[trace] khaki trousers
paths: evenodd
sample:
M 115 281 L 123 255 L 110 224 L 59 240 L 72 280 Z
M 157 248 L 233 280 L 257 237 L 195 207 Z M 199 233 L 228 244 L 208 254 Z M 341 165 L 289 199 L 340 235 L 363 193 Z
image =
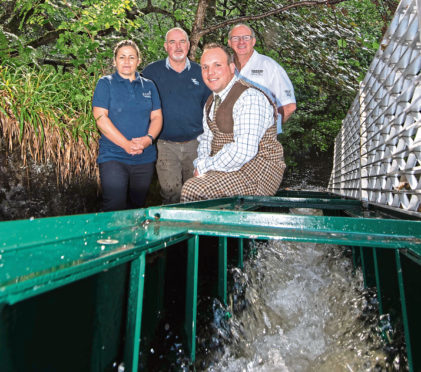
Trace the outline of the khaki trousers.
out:
M 181 189 L 184 183 L 193 176 L 194 169 L 193 162 L 197 157 L 197 151 L 198 143 L 197 139 L 184 142 L 176 142 L 158 139 L 157 143 L 158 157 L 156 165 L 157 174 L 161 189 L 160 192 L 163 204 L 171 204 L 180 202 Z

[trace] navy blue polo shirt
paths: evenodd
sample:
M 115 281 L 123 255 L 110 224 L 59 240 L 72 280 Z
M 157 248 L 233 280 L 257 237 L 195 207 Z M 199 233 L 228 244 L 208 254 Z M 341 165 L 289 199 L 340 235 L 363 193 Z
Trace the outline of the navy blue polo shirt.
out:
M 159 138 L 165 140 L 180 142 L 192 140 L 198 137 L 203 131 L 203 126 L 202 122 L 203 114 L 203 107 L 211 92 L 203 82 L 200 65 L 191 61 L 181 73 L 175 71 L 168 66 L 167 60 L 164 59 L 150 64 L 142 71 L 142 75 L 147 78 L 152 80 L 157 86 L 161 100 L 163 116 L 163 128 L 160 134 Z
M 108 116 L 116 128 L 130 141 L 132 138 L 145 136 L 148 132 L 150 121 L 150 113 L 155 110 L 160 109 L 161 105 L 158 92 L 155 84 L 151 81 L 142 77 L 136 72 L 136 78 L 131 83 L 129 79 L 125 79 L 116 72 L 113 74 L 100 78 L 94 92 L 92 106 L 104 108 L 108 110 Z M 120 161 L 127 164 L 142 164 L 156 161 L 156 145 L 148 146 L 141 155 L 131 155 L 101 134 L 99 142 L 99 154 L 96 162 L 101 163 L 112 160 Z

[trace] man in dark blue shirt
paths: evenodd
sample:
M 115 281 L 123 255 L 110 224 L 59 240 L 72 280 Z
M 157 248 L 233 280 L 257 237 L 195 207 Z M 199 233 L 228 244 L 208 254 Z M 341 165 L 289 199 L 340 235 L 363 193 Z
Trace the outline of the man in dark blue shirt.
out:
M 200 65 L 188 59 L 187 55 L 190 45 L 187 34 L 182 28 L 173 28 L 167 32 L 165 40 L 164 47 L 168 55 L 166 59 L 149 64 L 143 71 L 143 76 L 153 81 L 157 86 L 161 100 L 163 116 L 163 128 L 157 142 L 158 156 L 156 167 L 161 190 L 163 204 L 176 203 L 180 201 L 181 188 L 185 181 L 193 176 L 193 162 L 197 156 L 198 137 L 203 131 L 202 121 L 203 113 L 203 107 L 211 92 L 203 82 Z

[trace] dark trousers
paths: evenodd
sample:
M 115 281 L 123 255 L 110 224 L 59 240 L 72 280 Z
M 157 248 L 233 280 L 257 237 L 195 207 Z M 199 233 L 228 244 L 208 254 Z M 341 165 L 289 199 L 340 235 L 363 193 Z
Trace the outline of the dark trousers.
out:
M 103 211 L 111 211 L 135 208 L 141 208 L 144 206 L 147 194 L 154 172 L 154 163 L 131 165 L 116 161 L 109 161 L 99 164 L 99 168 L 103 198 Z

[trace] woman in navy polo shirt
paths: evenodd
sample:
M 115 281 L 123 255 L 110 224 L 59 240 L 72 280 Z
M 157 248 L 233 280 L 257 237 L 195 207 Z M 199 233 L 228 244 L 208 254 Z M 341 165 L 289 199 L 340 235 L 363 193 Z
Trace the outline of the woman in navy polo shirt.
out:
M 103 197 L 103 211 L 109 211 L 143 207 L 153 174 L 156 157 L 156 148 L 154 142 L 162 127 L 162 118 L 161 105 L 158 92 L 153 82 L 140 76 L 136 70 L 141 62 L 140 52 L 136 44 L 130 40 L 125 40 L 118 43 L 114 50 L 114 64 L 116 71 L 112 75 L 104 76 L 98 81 L 93 98 L 93 114 L 100 132 L 98 161 Z

